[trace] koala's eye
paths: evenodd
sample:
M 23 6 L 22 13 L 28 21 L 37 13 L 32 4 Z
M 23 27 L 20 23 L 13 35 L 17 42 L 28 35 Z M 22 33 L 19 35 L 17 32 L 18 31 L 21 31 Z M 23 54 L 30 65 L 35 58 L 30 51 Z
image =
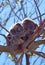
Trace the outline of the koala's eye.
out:
M 13 34 L 17 33 L 16 32 L 13 28 L 10 32 Z
M 11 38 L 9 35 L 8 39 L 10 40 Z

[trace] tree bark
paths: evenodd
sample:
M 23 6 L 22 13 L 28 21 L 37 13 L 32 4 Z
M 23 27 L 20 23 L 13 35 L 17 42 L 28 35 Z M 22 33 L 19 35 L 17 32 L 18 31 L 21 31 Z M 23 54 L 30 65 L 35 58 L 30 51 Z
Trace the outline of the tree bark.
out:
M 24 54 L 26 55 L 26 65 L 30 65 L 29 62 L 29 55 L 28 54 Z

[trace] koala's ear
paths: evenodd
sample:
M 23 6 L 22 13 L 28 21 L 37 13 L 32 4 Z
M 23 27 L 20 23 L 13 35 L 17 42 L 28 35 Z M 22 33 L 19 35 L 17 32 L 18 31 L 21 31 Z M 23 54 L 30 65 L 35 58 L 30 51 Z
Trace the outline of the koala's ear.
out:
M 34 24 L 34 29 L 37 29 L 35 28 L 39 26 L 36 24 Z

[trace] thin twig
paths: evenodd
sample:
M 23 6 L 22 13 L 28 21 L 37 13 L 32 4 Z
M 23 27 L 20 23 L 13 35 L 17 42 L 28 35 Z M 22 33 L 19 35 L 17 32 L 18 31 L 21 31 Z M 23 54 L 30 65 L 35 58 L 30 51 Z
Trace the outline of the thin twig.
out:
M 40 11 L 36 1 L 34 0 L 36 6 L 40 16 L 40 22 L 42 22 L 42 19 Z
M 6 39 L 8 38 L 3 34 L 0 34 L 2 36 Z
M 34 18 L 31 18 L 34 20 L 40 17 L 40 15 Z M 41 15 L 41 16 L 45 15 L 45 13 L 44 13 L 42 14 Z
M 45 53 L 41 52 L 38 52 L 31 49 L 29 49 L 28 52 L 30 52 L 35 53 L 35 54 L 40 56 L 44 58 L 45 58 Z

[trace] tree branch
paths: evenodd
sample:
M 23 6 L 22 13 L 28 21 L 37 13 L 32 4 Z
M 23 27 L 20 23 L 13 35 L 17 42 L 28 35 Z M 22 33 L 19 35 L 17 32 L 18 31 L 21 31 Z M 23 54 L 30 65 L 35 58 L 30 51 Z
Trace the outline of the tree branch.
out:
M 26 41 L 24 43 L 22 46 L 23 50 L 24 49 L 28 46 L 34 44 L 31 42 L 34 42 L 35 38 L 39 36 L 41 34 L 42 34 L 44 26 L 45 26 L 45 20 L 40 24 L 39 28 L 38 26 L 37 28 L 33 35 Z
M 40 40 L 33 43 L 33 44 L 28 47 L 31 49 L 36 50 L 36 47 L 37 49 L 39 45 L 44 44 L 45 44 L 45 40 Z
M 4 46 L 0 45 L 0 52 L 10 52 L 10 47 L 8 46 Z

